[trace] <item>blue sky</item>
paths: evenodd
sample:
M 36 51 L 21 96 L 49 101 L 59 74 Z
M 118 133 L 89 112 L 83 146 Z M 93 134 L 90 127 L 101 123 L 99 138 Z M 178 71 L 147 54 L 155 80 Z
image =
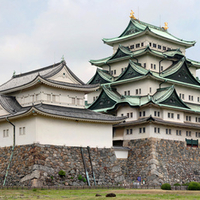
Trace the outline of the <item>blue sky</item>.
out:
M 199 10 L 200 4 L 200 0 L 150 0 L 81 0 L 0 0 L 0 25 L 1 29 L 0 34 L 0 66 L 1 70 L 0 79 L 1 84 L 10 79 L 14 71 L 18 74 L 50 65 L 61 60 L 63 54 L 69 68 L 80 78 L 86 82 L 92 77 L 95 72 L 95 67 L 90 65 L 89 59 L 98 59 L 112 55 L 112 48 L 102 43 L 102 38 L 106 38 L 115 37 L 121 34 L 126 27 L 129 21 L 129 15 L 131 10 L 135 11 L 135 16 L 141 20 L 159 26 L 163 26 L 164 22 L 168 22 L 169 32 L 178 37 L 187 40 L 194 40 L 197 42 L 195 46 L 186 51 L 187 57 L 194 60 L 200 61 L 200 14 Z

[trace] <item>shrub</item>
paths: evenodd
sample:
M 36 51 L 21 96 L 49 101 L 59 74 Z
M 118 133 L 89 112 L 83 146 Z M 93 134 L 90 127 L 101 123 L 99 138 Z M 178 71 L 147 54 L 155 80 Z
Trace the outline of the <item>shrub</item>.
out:
M 86 178 L 84 178 L 82 179 L 84 183 L 86 182 Z
M 32 191 L 34 191 L 34 192 L 38 190 L 35 188 L 33 188 Z
M 58 173 L 60 177 L 64 177 L 66 174 L 66 172 L 62 170 L 61 169 Z
M 190 182 L 186 182 L 188 183 L 183 183 L 182 186 L 189 186 Z
M 190 182 L 189 187 L 188 185 L 188 190 L 200 190 L 200 184 L 197 182 Z
M 181 186 L 181 184 L 177 183 L 175 183 L 174 186 Z
M 83 179 L 82 175 L 78 175 L 78 180 L 82 180 Z
M 166 190 L 171 190 L 171 185 L 168 183 L 164 183 L 163 185 L 162 183 L 161 189 Z

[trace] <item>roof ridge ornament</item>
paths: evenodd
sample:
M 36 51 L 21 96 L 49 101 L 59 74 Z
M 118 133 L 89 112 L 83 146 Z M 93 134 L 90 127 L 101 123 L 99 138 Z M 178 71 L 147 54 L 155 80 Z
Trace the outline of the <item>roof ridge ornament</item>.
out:
M 168 27 L 168 23 L 166 22 L 164 22 L 165 26 L 161 28 L 164 28 L 162 29 L 166 30 L 170 27 Z
M 133 10 L 131 10 L 130 17 L 130 18 L 135 19 L 136 19 L 134 15 L 132 14 L 134 14 Z

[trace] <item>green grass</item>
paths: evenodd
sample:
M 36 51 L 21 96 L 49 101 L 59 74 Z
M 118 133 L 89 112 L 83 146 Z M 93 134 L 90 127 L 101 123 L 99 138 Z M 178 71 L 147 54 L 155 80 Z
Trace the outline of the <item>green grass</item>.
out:
M 137 200 L 160 200 L 158 199 L 167 200 L 171 200 L 169 199 L 178 200 L 182 200 L 180 199 L 187 200 L 196 200 L 200 199 L 200 191 L 171 191 L 155 190 L 129 189 L 120 189 L 116 190 L 110 189 L 96 189 L 74 190 L 42 190 L 38 189 L 34 190 L 35 189 L 29 190 L 9 190 L 3 189 L 5 190 L 0 190 L 0 199 L 30 199 L 28 200 L 37 199 L 50 199 L 59 200 L 63 199 L 74 200 L 92 200 L 101 199 L 99 200 L 107 199 L 109 198 L 105 198 L 106 194 L 113 192 L 117 195 L 117 197 L 113 199 L 130 200 L 130 199 Z M 103 196 L 101 197 L 94 197 L 97 193 L 101 195 Z

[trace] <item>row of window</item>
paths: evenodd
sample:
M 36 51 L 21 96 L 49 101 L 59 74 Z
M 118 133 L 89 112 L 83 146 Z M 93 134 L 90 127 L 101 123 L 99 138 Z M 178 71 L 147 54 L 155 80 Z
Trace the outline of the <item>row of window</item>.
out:
M 135 93 L 136 95 L 141 94 L 141 88 L 137 89 L 136 88 Z M 126 96 L 126 95 L 130 96 L 130 90 L 126 91 L 124 91 L 124 95 Z
M 179 92 L 179 97 L 184 100 L 185 98 L 184 94 L 180 93 Z M 189 95 L 188 98 L 190 101 L 194 101 L 194 97 L 191 95 Z M 200 102 L 200 97 L 197 97 L 197 102 Z
M 150 42 L 149 41 L 149 46 L 155 48 L 156 48 L 160 50 L 166 51 L 167 50 L 171 50 L 171 48 L 164 46 L 162 46 L 162 45 Z M 129 46 L 131 47 L 127 47 L 132 50 L 136 48 L 139 48 L 144 46 L 144 42 L 140 42 L 142 43 L 138 43 L 134 45 L 135 44 L 131 45 Z
M 25 127 L 19 127 L 19 135 L 25 135 Z M 4 129 L 3 132 L 3 137 L 6 138 L 4 137 L 9 137 L 9 129 Z
M 129 113 L 128 112 L 126 116 L 129 118 L 133 118 L 133 112 Z M 124 114 L 121 114 L 121 116 L 124 116 Z
M 144 133 L 146 132 L 146 128 L 144 127 L 140 127 L 139 129 L 139 133 Z M 131 129 L 126 129 L 126 133 L 127 135 L 131 135 L 133 134 L 133 130 Z M 154 133 L 160 133 L 160 128 L 158 127 L 154 127 Z M 172 130 L 170 129 L 166 129 L 166 133 L 167 135 L 171 135 L 172 134 Z M 177 136 L 181 136 L 182 135 L 182 131 L 180 130 L 176 130 L 176 134 Z M 186 131 L 186 137 L 191 137 L 191 131 Z M 200 132 L 196 132 L 196 137 L 200 138 Z

